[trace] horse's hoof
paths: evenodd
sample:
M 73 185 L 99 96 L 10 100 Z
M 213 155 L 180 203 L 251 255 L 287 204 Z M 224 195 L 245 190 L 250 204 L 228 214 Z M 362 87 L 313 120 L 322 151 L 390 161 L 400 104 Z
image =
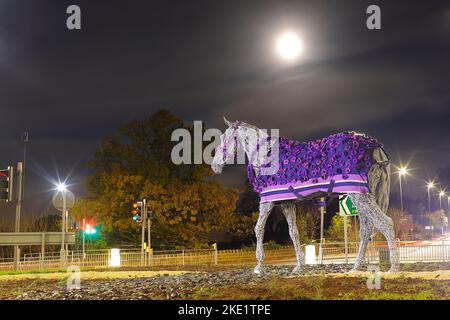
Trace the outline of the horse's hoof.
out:
M 261 265 L 257 265 L 254 269 L 254 274 L 258 274 L 258 275 L 262 273 L 263 271 L 263 269 Z
M 358 272 L 358 268 L 353 268 L 349 271 L 347 272 L 349 273 L 354 273 Z
M 303 272 L 302 267 L 303 266 L 297 265 L 292 271 L 291 273 L 294 274 L 301 274 Z

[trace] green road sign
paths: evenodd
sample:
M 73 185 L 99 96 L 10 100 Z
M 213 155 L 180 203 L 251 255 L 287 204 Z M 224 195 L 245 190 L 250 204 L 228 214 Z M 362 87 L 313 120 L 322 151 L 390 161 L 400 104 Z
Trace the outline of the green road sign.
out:
M 348 216 L 358 215 L 358 212 L 356 208 L 353 204 L 349 196 L 348 195 L 344 195 L 339 197 L 339 214 L 343 216 L 347 215 Z

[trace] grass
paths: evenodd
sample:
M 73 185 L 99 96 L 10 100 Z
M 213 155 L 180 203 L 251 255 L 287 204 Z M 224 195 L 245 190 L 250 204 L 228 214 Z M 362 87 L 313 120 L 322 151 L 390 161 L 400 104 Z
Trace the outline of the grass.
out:
M 67 269 L 66 268 L 62 269 L 58 268 L 53 268 L 49 269 L 45 269 L 37 270 L 38 269 L 32 270 L 16 270 L 0 271 L 0 276 L 7 275 L 12 275 L 33 274 L 37 274 L 58 273 L 66 273 Z M 91 267 L 81 267 L 80 270 L 83 271 L 91 271 L 96 270 L 99 268 Z
M 212 299 L 216 300 L 229 299 L 250 299 L 255 300 L 264 299 L 287 300 L 285 299 L 320 300 L 328 299 L 335 300 L 439 300 L 443 299 L 450 300 L 450 281 L 414 279 L 410 278 L 386 279 L 382 279 L 382 285 L 381 289 L 368 289 L 366 282 L 367 278 L 363 277 L 338 277 L 316 276 L 304 276 L 306 277 L 288 278 L 273 278 L 263 282 L 249 285 L 234 285 L 212 290 L 205 289 L 199 290 L 181 297 L 183 299 Z
M 12 275 L 31 274 L 52 273 L 65 272 L 67 271 L 64 269 L 44 269 L 42 270 L 33 270 L 25 271 L 27 270 L 9 271 L 0 271 L 0 276 L 7 275 Z

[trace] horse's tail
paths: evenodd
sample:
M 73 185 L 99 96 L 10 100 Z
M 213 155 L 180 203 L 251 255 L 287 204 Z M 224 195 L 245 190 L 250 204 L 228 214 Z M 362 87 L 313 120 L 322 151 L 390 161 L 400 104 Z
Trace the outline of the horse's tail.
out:
M 377 203 L 385 214 L 389 205 L 390 183 L 390 165 L 389 158 L 385 151 L 380 147 L 373 150 L 373 160 L 374 162 L 368 173 L 368 180 L 370 191 L 370 193 L 374 196 Z

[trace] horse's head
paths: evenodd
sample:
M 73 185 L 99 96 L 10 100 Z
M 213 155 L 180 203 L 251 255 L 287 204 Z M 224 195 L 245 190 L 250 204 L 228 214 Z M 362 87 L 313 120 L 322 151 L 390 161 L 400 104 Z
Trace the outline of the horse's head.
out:
M 220 140 L 220 144 L 216 147 L 215 151 L 215 155 L 211 165 L 212 170 L 217 174 L 221 173 L 224 166 L 228 161 L 233 159 L 236 151 L 236 147 L 238 144 L 238 130 L 240 125 L 240 121 L 230 122 L 224 117 L 225 124 L 229 126 L 228 127 L 225 132 L 221 135 Z

